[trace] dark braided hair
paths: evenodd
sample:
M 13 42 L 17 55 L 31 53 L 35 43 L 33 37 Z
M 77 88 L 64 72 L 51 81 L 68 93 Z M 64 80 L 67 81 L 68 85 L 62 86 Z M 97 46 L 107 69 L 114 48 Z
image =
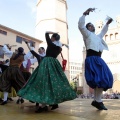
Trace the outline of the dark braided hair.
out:
M 60 35 L 56 33 L 55 33 L 51 36 L 54 37 L 56 41 L 60 40 Z
M 18 52 L 13 59 L 14 60 L 15 60 L 21 55 L 23 55 L 24 49 L 21 47 L 19 47 L 18 50 Z

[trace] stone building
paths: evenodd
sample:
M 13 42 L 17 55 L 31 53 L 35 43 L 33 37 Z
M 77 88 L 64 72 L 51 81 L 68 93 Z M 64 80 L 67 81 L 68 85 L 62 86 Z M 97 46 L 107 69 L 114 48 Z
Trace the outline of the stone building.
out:
M 14 51 L 19 47 L 23 47 L 26 54 L 28 51 L 29 51 L 27 46 L 24 41 L 25 40 L 29 41 L 30 43 L 34 42 L 35 44 L 35 51 L 38 51 L 39 45 L 42 41 L 38 39 L 34 38 L 30 36 L 15 30 L 2 25 L 0 25 L 0 45 L 8 44 L 11 45 L 16 45 L 16 47 L 12 47 L 12 49 L 10 50 Z M 31 72 L 36 68 L 37 64 L 36 62 L 35 64 L 31 66 Z M 1 61 L 5 59 L 9 59 L 7 57 L 3 56 L 4 57 L 0 58 Z

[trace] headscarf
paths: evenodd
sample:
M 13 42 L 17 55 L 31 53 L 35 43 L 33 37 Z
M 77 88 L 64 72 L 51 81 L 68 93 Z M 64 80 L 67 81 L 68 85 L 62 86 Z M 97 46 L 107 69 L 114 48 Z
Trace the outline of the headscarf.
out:
M 62 49 L 62 43 L 59 41 L 54 41 L 53 43 L 57 46 L 61 47 Z

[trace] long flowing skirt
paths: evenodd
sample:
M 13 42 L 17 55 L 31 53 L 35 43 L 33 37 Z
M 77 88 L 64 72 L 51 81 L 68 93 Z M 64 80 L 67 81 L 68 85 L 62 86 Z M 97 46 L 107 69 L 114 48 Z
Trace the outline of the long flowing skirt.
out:
M 107 65 L 101 57 L 97 56 L 89 56 L 91 57 L 86 57 L 85 62 L 85 78 L 87 83 L 90 87 L 94 89 L 94 88 L 99 87 L 97 88 L 102 88 L 106 91 L 107 89 L 112 88 L 113 82 L 113 76 L 110 70 Z
M 57 59 L 50 57 L 45 57 L 41 62 L 37 68 L 35 70 L 26 84 L 18 93 L 18 95 L 28 100 L 30 100 L 39 103 L 45 103 L 50 105 L 53 104 L 57 104 L 66 101 L 75 99 L 77 97 L 75 92 L 74 91 L 71 87 L 66 76 L 65 75 L 59 62 Z

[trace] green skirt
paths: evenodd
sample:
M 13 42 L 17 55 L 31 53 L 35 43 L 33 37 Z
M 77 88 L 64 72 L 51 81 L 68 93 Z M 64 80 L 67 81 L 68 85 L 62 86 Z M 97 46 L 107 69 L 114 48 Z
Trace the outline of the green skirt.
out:
M 50 57 L 45 57 L 41 62 L 37 68 L 35 70 L 28 81 L 25 85 L 18 93 L 18 95 L 28 100 L 30 100 L 39 103 L 44 103 L 49 105 L 53 104 L 57 104 L 62 102 L 75 99 L 77 97 L 75 92 L 74 91 L 71 87 L 66 76 L 63 71 L 61 66 L 58 60 L 54 58 Z

